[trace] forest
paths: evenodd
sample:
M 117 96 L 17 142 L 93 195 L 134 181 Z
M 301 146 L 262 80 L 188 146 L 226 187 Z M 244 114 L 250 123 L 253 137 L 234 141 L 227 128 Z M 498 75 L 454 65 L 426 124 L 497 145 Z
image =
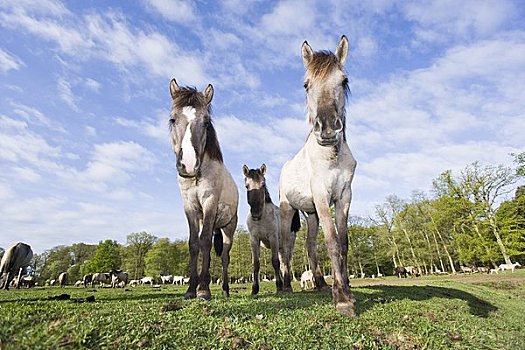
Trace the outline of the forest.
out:
M 433 180 L 431 193 L 415 192 L 407 200 L 393 195 L 387 196 L 382 204 L 376 205 L 370 217 L 350 217 L 348 224 L 349 247 L 348 268 L 352 276 L 391 275 L 396 266 L 417 266 L 423 274 L 458 273 L 460 266 L 482 266 L 494 268 L 502 263 L 519 262 L 525 264 L 525 188 L 523 181 L 525 174 L 525 152 L 518 154 L 513 154 L 515 167 L 495 166 L 482 166 L 477 162 L 470 164 L 457 174 L 447 170 Z M 187 276 L 189 257 L 187 242 L 180 240 L 172 241 L 168 238 L 160 238 L 145 232 L 129 233 L 125 245 L 109 239 L 94 245 L 79 243 L 68 246 L 58 246 L 34 256 L 33 272 L 40 285 L 55 278 L 62 272 L 68 271 L 69 284 L 81 279 L 86 272 L 106 272 L 113 268 L 121 269 L 127 272 L 130 279 L 138 279 L 144 276 L 175 275 Z M 249 280 L 252 272 L 251 252 L 248 232 L 241 227 L 236 232 L 231 252 L 230 277 Z M 309 268 L 305 241 L 306 223 L 302 222 L 301 230 L 297 234 L 291 269 L 296 277 Z M 321 230 L 318 236 L 318 257 L 325 276 L 331 273 L 330 263 Z M 271 279 L 273 275 L 269 250 L 261 249 L 261 277 Z M 211 271 L 213 282 L 221 275 L 221 261 L 213 255 Z

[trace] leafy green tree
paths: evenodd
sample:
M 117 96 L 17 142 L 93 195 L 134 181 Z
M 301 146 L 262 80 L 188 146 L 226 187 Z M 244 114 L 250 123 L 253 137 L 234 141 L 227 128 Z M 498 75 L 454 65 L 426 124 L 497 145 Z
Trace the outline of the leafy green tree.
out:
M 100 241 L 96 251 L 92 258 L 87 261 L 84 265 L 84 272 L 106 272 L 112 269 L 118 269 L 121 267 L 120 244 L 113 240 Z
M 63 272 L 67 272 L 68 268 L 72 265 L 72 258 L 70 252 L 70 247 L 66 246 L 57 246 L 44 253 L 43 259 L 38 259 L 36 260 L 42 263 L 39 273 L 41 282 L 52 279 L 57 279 L 59 275 Z
M 126 246 L 122 248 L 122 268 L 127 271 L 131 279 L 137 279 L 144 276 L 145 264 L 145 258 L 148 252 L 157 240 L 157 237 L 146 232 L 140 232 L 132 233 L 127 236 Z
M 145 258 L 145 274 L 148 276 L 158 277 L 160 275 L 180 275 L 176 269 L 179 264 L 179 261 L 181 257 L 176 244 L 170 242 L 168 238 L 162 238 L 157 240 L 147 252 Z
M 519 186 L 516 191 L 515 196 L 512 200 L 501 203 L 496 212 L 496 216 L 499 224 L 499 227 L 503 237 L 504 243 L 508 249 L 508 253 L 512 256 L 521 257 L 521 261 L 525 256 L 525 186 Z

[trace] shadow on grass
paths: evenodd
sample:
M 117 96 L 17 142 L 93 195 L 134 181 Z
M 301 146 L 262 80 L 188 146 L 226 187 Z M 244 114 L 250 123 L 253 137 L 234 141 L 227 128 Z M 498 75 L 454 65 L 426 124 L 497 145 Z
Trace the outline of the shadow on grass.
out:
M 364 313 L 378 303 L 393 302 L 397 300 L 405 300 L 422 301 L 434 298 L 451 299 L 456 299 L 463 300 L 467 302 L 472 315 L 485 318 L 488 317 L 489 313 L 497 310 L 496 306 L 467 292 L 457 289 L 433 286 L 401 286 L 379 285 L 367 286 L 366 289 L 371 289 L 377 291 L 371 295 L 359 292 L 359 288 L 352 289 L 358 300 L 357 307 L 358 314 Z
M 423 301 L 435 298 L 448 299 L 459 299 L 467 302 L 471 314 L 485 319 L 492 312 L 497 310 L 496 306 L 467 292 L 458 289 L 432 286 L 394 286 L 376 285 L 378 286 L 356 287 L 352 288 L 352 292 L 357 300 L 357 315 L 365 313 L 376 305 L 404 300 Z M 308 310 L 317 305 L 327 304 L 333 305 L 331 292 L 301 291 L 292 293 L 262 293 L 256 297 L 245 296 L 246 303 L 230 302 L 222 310 L 217 310 L 219 314 L 246 314 L 254 316 L 260 313 L 270 315 L 279 313 L 283 310 Z M 251 297 L 258 302 L 251 304 L 249 301 Z M 364 289 L 373 289 L 373 293 L 365 292 Z

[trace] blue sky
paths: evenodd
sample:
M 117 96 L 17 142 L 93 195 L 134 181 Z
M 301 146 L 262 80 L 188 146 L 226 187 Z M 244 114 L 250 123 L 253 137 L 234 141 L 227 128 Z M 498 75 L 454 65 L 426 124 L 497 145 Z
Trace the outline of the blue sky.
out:
M 213 117 L 227 167 L 236 180 L 240 193 L 239 223 L 245 226 L 247 208 L 242 171 L 243 163 L 252 168 L 266 162 L 269 190 L 276 201 L 281 166 L 299 150 L 309 130 L 305 117 L 301 44 L 306 39 L 314 49 L 334 49 L 342 33 L 348 36 L 350 44 L 346 66 L 352 93 L 347 105 L 347 138 L 358 164 L 353 186 L 352 215 L 368 216 L 391 193 L 407 199 L 414 190 L 430 191 L 431 181 L 447 168 L 456 172 L 477 159 L 483 164 L 513 165 L 509 153 L 525 151 L 525 9 L 521 1 L 281 1 L 85 1 L 19 0 L 0 3 L 0 248 L 17 241 L 26 241 L 39 253 L 60 244 L 95 243 L 108 238 L 124 243 L 129 233 L 145 230 L 162 238 L 186 239 L 187 228 L 176 178 L 175 161 L 169 142 L 168 122 L 170 105 L 169 82 L 174 76 L 180 84 L 204 89 L 208 83 L 214 84 Z

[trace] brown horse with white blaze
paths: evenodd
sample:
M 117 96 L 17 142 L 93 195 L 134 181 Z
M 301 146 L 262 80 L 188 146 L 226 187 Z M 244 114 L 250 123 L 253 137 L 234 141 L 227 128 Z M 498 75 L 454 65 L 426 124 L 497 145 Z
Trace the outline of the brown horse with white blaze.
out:
M 179 186 L 183 200 L 185 213 L 189 227 L 190 273 L 190 279 L 185 298 L 200 298 L 208 300 L 212 297 L 209 286 L 211 279 L 209 270 L 212 236 L 216 252 L 222 259 L 222 284 L 223 295 L 229 296 L 228 269 L 230 260 L 229 256 L 237 223 L 238 191 L 232 176 L 225 166 L 216 133 L 211 118 L 211 106 L 214 90 L 210 83 L 202 93 L 191 87 L 180 87 L 174 78 L 169 85 L 172 99 L 172 108 L 170 116 L 170 124 L 172 147 L 175 154 Z M 197 263 L 200 252 L 202 267 L 199 275 Z

